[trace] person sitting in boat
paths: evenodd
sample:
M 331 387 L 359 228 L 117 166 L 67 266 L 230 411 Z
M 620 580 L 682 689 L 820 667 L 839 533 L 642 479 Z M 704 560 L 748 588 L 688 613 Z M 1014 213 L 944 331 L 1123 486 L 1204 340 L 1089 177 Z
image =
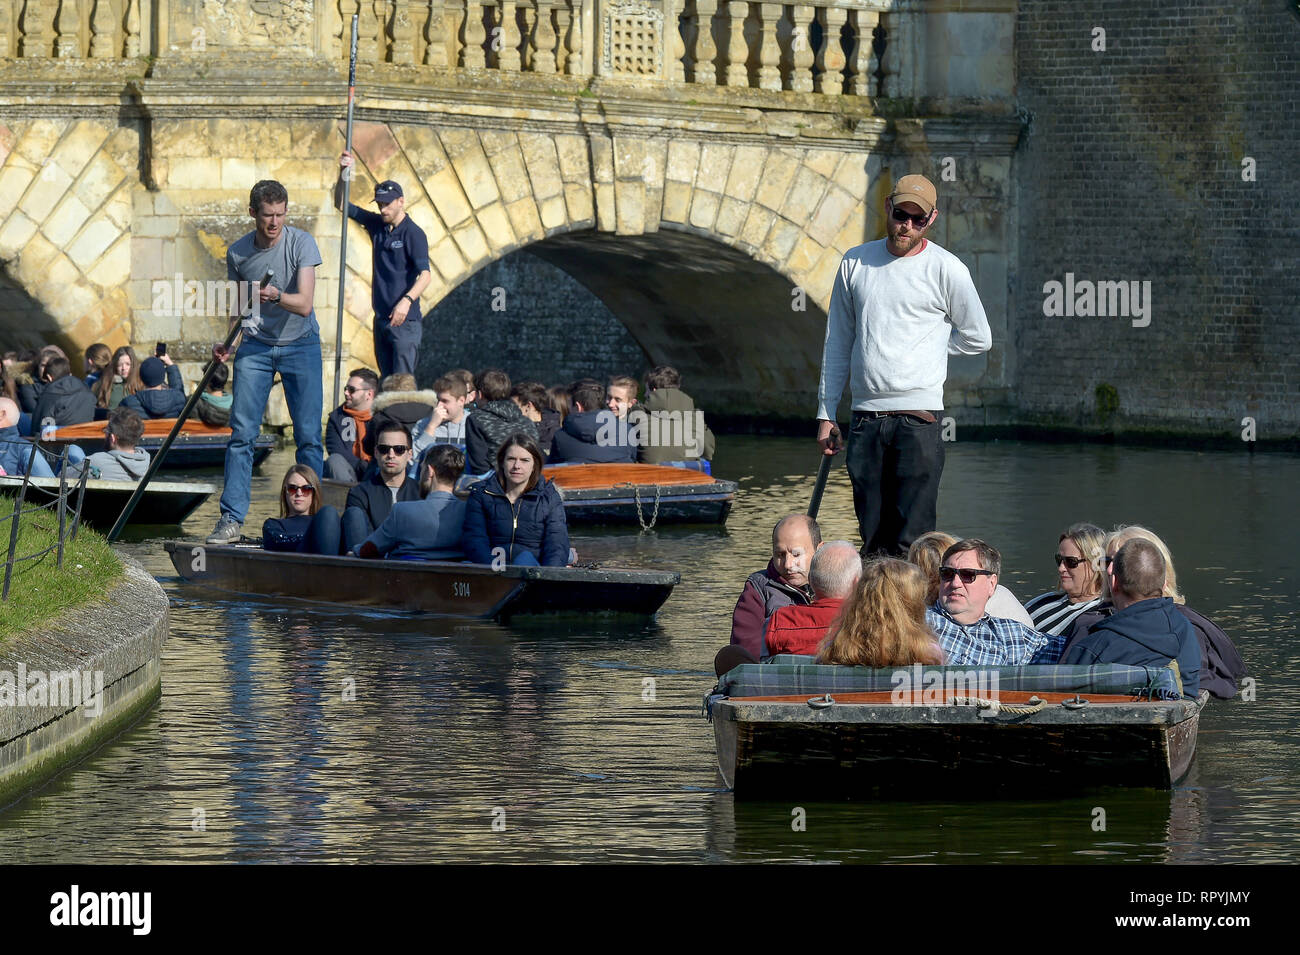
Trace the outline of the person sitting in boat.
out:
M 550 464 L 636 463 L 637 445 L 626 420 L 620 421 L 616 415 L 605 408 L 605 394 L 603 384 L 588 377 L 575 382 L 569 391 L 573 409 L 555 433 L 548 460 Z
M 982 540 L 972 538 L 958 541 L 945 551 L 940 569 L 940 598 L 926 612 L 927 623 L 935 634 L 950 665 L 1011 666 L 1058 662 L 1065 638 L 1041 633 L 1016 621 L 987 614 L 987 604 L 997 587 L 1001 564 L 1000 552 Z
M 1158 548 L 1151 541 L 1135 538 L 1124 542 L 1107 562 L 1108 580 L 1114 613 L 1089 627 L 1087 634 L 1074 641 L 1061 659 L 1062 664 L 1090 664 L 1111 663 L 1135 666 L 1164 667 L 1175 661 L 1181 678 L 1184 696 L 1195 699 L 1199 693 L 1201 649 L 1192 626 L 1178 610 L 1172 599 L 1163 594 L 1166 575 L 1165 561 Z
M 544 385 L 536 381 L 527 380 L 513 384 L 511 395 L 511 400 L 518 405 L 523 414 L 537 426 L 539 434 L 539 447 L 543 452 L 544 458 L 548 461 L 554 437 L 563 423 L 561 416 L 550 407 L 550 398 Z
M 321 504 L 320 481 L 314 470 L 305 465 L 295 464 L 289 468 L 284 477 L 280 495 L 280 517 L 265 520 L 262 530 L 262 545 L 264 550 L 338 556 L 340 548 L 340 519 L 337 510 L 331 506 Z
M 934 604 L 940 597 L 940 568 L 943 553 L 956 542 L 957 538 L 940 531 L 933 531 L 920 535 L 909 548 L 906 561 L 919 567 L 929 580 L 926 602 L 927 606 Z M 1033 620 L 1011 591 L 1000 583 L 986 605 L 986 611 L 991 616 L 1014 620 L 1033 628 Z
M 86 349 L 84 356 L 84 362 L 85 374 L 83 378 L 83 384 L 93 392 L 95 385 L 111 364 L 112 358 L 112 352 L 108 345 L 101 343 L 96 343 Z
M 44 385 L 33 414 L 34 421 L 38 427 L 45 428 L 51 425 L 58 427 L 94 421 L 95 397 L 82 381 L 71 374 L 71 367 L 67 358 L 55 356 L 47 362 L 43 374 Z
M 122 406 L 127 407 L 148 418 L 176 418 L 187 403 L 184 385 L 179 370 L 167 354 L 152 356 L 140 364 L 140 376 L 143 388 L 122 400 Z
M 231 410 L 233 403 L 233 395 L 226 393 L 225 387 L 229 379 L 229 368 L 223 361 L 216 366 L 205 390 L 195 407 L 196 417 L 205 424 L 214 427 L 229 427 Z
M 1069 635 L 1076 619 L 1082 614 L 1095 609 L 1102 601 L 1103 573 L 1102 565 L 1105 531 L 1090 523 L 1082 522 L 1070 526 L 1060 535 L 1054 560 L 1061 590 L 1040 594 L 1025 604 L 1036 630 L 1054 635 Z
M 349 490 L 342 519 L 343 553 L 354 553 L 373 531 L 384 522 L 394 504 L 400 501 L 417 501 L 421 499 L 419 482 L 407 474 L 411 451 L 409 432 L 402 423 L 381 416 L 375 420 L 373 454 L 378 466 L 367 478 Z
M 810 561 L 809 579 L 815 598 L 810 605 L 792 604 L 777 609 L 768 620 L 764 636 L 763 659 L 780 654 L 814 654 L 827 635 L 845 600 L 853 590 L 862 573 L 863 563 L 857 548 L 849 541 L 823 542 Z
M 416 429 L 419 422 L 429 416 L 439 401 L 434 390 L 419 389 L 415 376 L 408 373 L 393 373 L 382 379 L 379 391 L 374 400 L 373 409 L 376 414 L 382 414 L 402 423 L 407 429 L 409 439 Z
M 438 399 L 430 414 L 417 422 L 413 431 L 413 448 L 417 459 L 422 458 L 426 450 L 436 445 L 452 445 L 463 451 L 466 445 L 466 429 L 470 412 L 466 410 L 467 390 L 463 381 L 457 377 L 446 375 L 434 381 L 433 389 Z
M 144 421 L 137 413 L 126 407 L 119 407 L 110 412 L 105 429 L 106 450 L 92 454 L 76 465 L 69 465 L 67 472 L 70 478 L 78 477 L 86 467 L 91 468 L 89 477 L 115 481 L 139 481 L 147 471 L 151 460 L 148 452 L 137 447 L 144 434 Z
M 363 543 L 357 552 L 359 557 L 419 560 L 463 560 L 462 538 L 466 504 L 452 492 L 464 469 L 465 457 L 463 452 L 449 443 L 430 447 L 421 458 L 420 487 L 425 496 L 421 501 L 395 503 L 387 518 Z
M 480 564 L 499 563 L 503 558 L 506 564 L 536 566 L 566 566 L 570 559 L 569 537 L 562 499 L 554 486 L 542 476 L 543 461 L 540 449 L 532 435 L 517 433 L 507 437 L 497 453 L 497 466 L 493 475 L 471 487 L 464 523 L 463 548 L 469 561 Z
M 1132 539 L 1146 539 L 1159 550 L 1166 569 L 1162 595 L 1171 599 L 1181 614 L 1188 620 L 1197 636 L 1200 647 L 1200 687 L 1219 699 L 1230 699 L 1236 696 L 1241 679 L 1247 674 L 1247 668 L 1237 649 L 1225 632 L 1209 619 L 1186 605 L 1184 596 L 1179 589 L 1175 567 L 1168 546 L 1155 532 L 1138 525 L 1120 526 L 1106 537 L 1106 560 L 1112 559 L 1120 546 Z M 1088 633 L 1091 626 L 1114 613 L 1114 606 L 1110 599 L 1110 583 L 1107 575 L 1103 594 L 1105 598 L 1098 607 L 1081 615 L 1076 619 L 1065 648 L 1067 654 L 1077 641 Z
M 129 346 L 121 346 L 113 354 L 109 369 L 101 376 L 94 389 L 97 407 L 106 411 L 115 408 L 127 397 L 140 391 L 143 387 L 139 374 L 139 366 L 133 349 Z
M 54 473 L 44 453 L 38 449 L 35 458 L 31 458 L 32 440 L 21 435 L 19 424 L 22 414 L 18 402 L 8 397 L 0 397 L 0 466 L 7 475 L 24 475 L 31 460 L 31 477 L 54 477 Z
M 537 425 L 528 419 L 514 402 L 510 400 L 511 380 L 505 372 L 498 369 L 489 369 L 482 372 L 476 380 L 477 401 L 465 430 L 467 463 L 467 474 L 473 476 L 486 475 L 493 470 L 500 449 L 508 438 L 517 433 L 523 433 L 536 442 L 539 436 Z
M 648 416 L 643 425 L 639 445 L 638 460 L 643 463 L 684 467 L 711 473 L 711 462 L 716 446 L 715 437 L 705 423 L 703 412 L 695 407 L 693 399 L 681 389 L 682 377 L 674 367 L 663 365 L 648 371 L 645 381 L 647 396 L 640 409 Z
M 371 461 L 371 455 L 364 445 L 367 431 L 374 414 L 373 403 L 379 388 L 379 379 L 374 371 L 363 367 L 351 371 L 344 392 L 344 402 L 327 416 L 325 435 L 325 476 L 331 480 L 353 483 L 363 480 Z
M 755 662 L 763 656 L 763 636 L 768 618 L 780 608 L 793 604 L 807 606 L 813 602 L 814 596 L 808 577 L 811 559 L 822 544 L 820 527 L 814 519 L 803 514 L 792 514 L 781 519 L 774 527 L 772 535 L 772 556 L 767 568 L 748 577 L 733 612 L 730 646 L 742 648 Z
M 884 668 L 909 666 L 914 664 L 943 665 L 946 656 L 926 622 L 926 597 L 928 581 L 923 571 L 910 563 L 892 558 L 878 558 L 867 561 L 857 582 L 844 602 L 840 616 L 818 648 L 817 663 Z

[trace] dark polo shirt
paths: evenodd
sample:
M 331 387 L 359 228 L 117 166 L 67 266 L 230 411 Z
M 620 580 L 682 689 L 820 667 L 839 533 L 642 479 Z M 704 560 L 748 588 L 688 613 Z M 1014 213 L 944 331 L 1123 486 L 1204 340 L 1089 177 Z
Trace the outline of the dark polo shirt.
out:
M 380 215 L 349 203 L 348 215 L 364 227 L 371 238 L 373 250 L 372 306 L 377 316 L 385 321 L 399 300 L 414 284 L 419 273 L 430 268 L 426 233 L 407 214 L 397 226 L 389 229 L 384 223 Z M 413 323 L 421 322 L 418 300 L 408 311 L 406 321 Z

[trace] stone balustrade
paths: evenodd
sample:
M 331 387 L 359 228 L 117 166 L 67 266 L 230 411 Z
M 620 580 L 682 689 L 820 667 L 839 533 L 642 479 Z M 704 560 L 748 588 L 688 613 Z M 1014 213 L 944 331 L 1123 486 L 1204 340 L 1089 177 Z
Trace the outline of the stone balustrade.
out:
M 817 0 L 803 4 L 710 0 L 271 0 L 160 0 L 0 0 L 0 59 L 72 61 L 178 57 L 236 52 L 305 55 L 336 64 L 347 59 L 351 15 L 359 15 L 359 62 L 425 69 L 597 77 L 657 83 L 836 95 L 917 97 L 911 59 L 925 34 L 913 24 L 922 13 L 922 0 Z

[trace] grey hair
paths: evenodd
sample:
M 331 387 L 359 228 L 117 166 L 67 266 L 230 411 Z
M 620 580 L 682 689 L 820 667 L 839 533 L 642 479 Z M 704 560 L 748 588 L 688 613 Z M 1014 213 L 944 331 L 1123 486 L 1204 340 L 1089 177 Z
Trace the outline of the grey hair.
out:
M 847 597 L 862 574 L 862 561 L 856 547 L 848 541 L 837 540 L 824 543 L 815 553 L 810 564 L 809 580 L 817 597 Z

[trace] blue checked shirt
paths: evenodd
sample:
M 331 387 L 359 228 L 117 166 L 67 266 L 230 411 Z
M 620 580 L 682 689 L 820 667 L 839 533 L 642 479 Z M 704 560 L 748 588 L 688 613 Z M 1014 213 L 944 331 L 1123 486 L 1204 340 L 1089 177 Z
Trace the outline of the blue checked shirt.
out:
M 937 603 L 926 611 L 927 623 L 938 639 L 948 664 L 986 666 L 1037 664 L 1053 664 L 1058 662 L 1065 646 L 1066 637 L 1041 633 L 1013 620 L 985 615 L 973 624 L 963 625 L 956 621 Z

